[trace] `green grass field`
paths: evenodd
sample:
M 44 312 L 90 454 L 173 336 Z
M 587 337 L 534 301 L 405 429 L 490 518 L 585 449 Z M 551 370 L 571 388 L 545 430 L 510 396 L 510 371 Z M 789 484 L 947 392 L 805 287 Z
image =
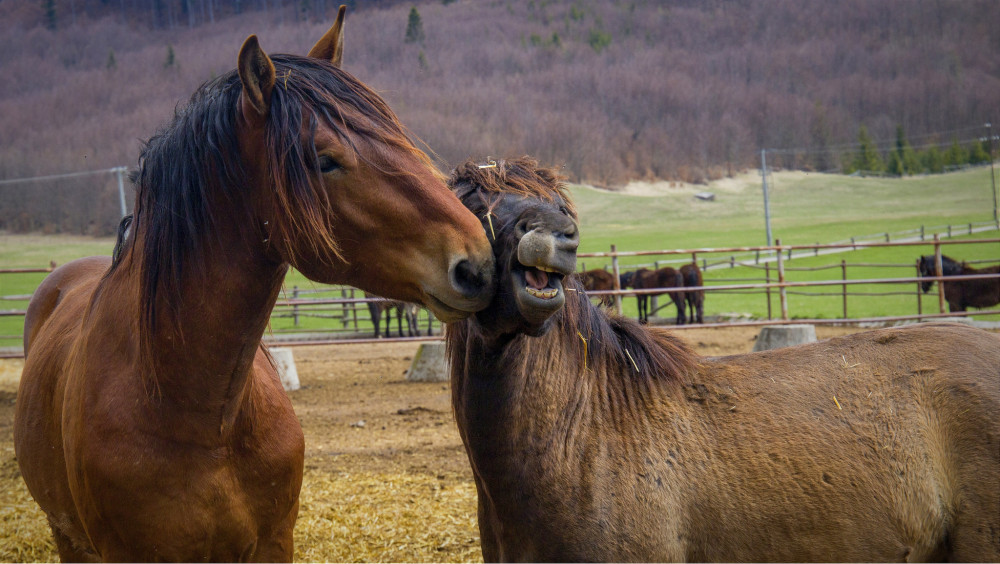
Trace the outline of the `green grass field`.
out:
M 951 224 L 956 226 L 992 220 L 992 191 L 989 168 L 980 168 L 943 175 L 897 179 L 786 172 L 775 173 L 769 180 L 773 236 L 786 244 L 826 243 L 860 236 Z M 576 185 L 569 187 L 581 217 L 581 253 L 608 251 L 613 243 L 619 251 L 756 246 L 766 244 L 763 199 L 759 175 L 749 174 L 703 186 L 683 186 L 644 191 L 650 195 L 615 193 Z M 0 267 L 45 267 L 51 260 L 61 264 L 78 257 L 112 252 L 113 239 L 63 236 L 16 235 L 0 233 Z M 788 270 L 789 281 L 840 279 L 840 262 L 912 265 L 919 255 L 932 253 L 931 244 L 917 247 L 870 249 L 790 261 L 789 268 L 837 265 L 835 269 L 807 272 Z M 915 286 L 855 286 L 849 291 L 868 293 L 899 292 L 907 295 L 850 296 L 847 308 L 851 318 L 916 314 Z M 708 293 L 705 314 L 734 313 L 766 318 L 767 302 L 764 294 Z M 842 297 L 795 294 L 789 296 L 790 315 L 795 318 L 839 318 L 842 314 Z M 0 274 L 0 296 L 30 295 L 45 274 Z M 963 260 L 1000 259 L 1000 243 L 946 247 L 944 253 Z M 705 276 L 707 284 L 732 283 L 727 280 L 764 279 L 763 269 L 739 267 L 708 271 Z M 851 280 L 913 276 L 914 268 L 850 267 L 847 274 Z M 20 345 L 22 317 L 0 317 L 0 347 Z M 341 320 L 302 318 L 298 328 L 305 331 L 344 326 Z M 295 271 L 286 278 L 286 288 L 317 288 Z M 646 264 L 672 257 L 625 257 L 620 265 Z M 290 318 L 274 318 L 272 330 L 277 332 L 295 329 Z M 24 310 L 26 301 L 3 299 L 0 310 Z M 609 264 L 609 259 L 581 258 L 581 264 L 591 269 Z M 936 309 L 936 294 L 925 295 L 924 312 Z M 693 194 L 704 191 L 715 193 L 715 201 L 700 201 Z M 814 293 L 840 292 L 840 286 L 802 290 Z M 727 254 L 701 254 L 710 262 L 726 260 Z M 635 314 L 635 299 L 625 298 L 626 314 Z M 778 317 L 778 295 L 772 294 L 772 313 Z M 994 230 L 971 238 L 997 238 Z M 672 308 L 666 308 L 660 315 L 673 318 Z M 340 297 L 338 291 L 321 297 Z M 361 321 L 363 332 L 371 326 Z

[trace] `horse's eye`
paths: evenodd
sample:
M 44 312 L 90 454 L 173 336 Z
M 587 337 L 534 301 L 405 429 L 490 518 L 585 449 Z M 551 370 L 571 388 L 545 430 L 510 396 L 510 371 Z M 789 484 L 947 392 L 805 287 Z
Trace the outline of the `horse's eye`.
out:
M 560 206 L 559 209 L 559 211 L 563 214 L 568 216 L 570 215 L 568 209 L 564 206 Z
M 333 158 L 328 155 L 321 155 L 318 160 L 318 163 L 321 173 L 326 174 L 334 172 L 343 167 Z

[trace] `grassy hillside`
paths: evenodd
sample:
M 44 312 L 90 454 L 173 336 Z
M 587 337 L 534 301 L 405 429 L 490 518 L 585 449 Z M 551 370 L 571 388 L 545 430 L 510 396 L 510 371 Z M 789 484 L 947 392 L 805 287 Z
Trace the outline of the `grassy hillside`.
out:
M 776 172 L 771 180 L 771 209 L 773 234 L 787 244 L 829 242 L 862 235 L 952 224 L 957 225 L 991 220 L 992 198 L 988 167 L 944 175 L 899 179 L 863 178 L 793 172 Z M 746 175 L 705 186 L 629 186 L 626 193 L 608 192 L 577 184 L 570 188 L 581 217 L 581 252 L 607 251 L 612 243 L 621 251 L 764 245 L 763 199 L 758 176 Z M 60 264 L 80 256 L 111 253 L 114 240 L 79 237 L 0 234 L 0 267 L 47 266 L 51 259 Z M 814 272 L 788 271 L 788 280 L 840 279 L 839 261 L 854 263 L 912 265 L 919 255 L 933 252 L 930 244 L 919 247 L 876 249 L 790 261 L 789 268 L 837 264 L 837 269 Z M 890 290 L 912 292 L 904 296 L 851 297 L 848 312 L 851 317 L 916 314 L 916 300 L 911 287 Z M 766 317 L 768 304 L 762 294 L 708 294 L 705 314 L 736 313 Z M 792 295 L 789 302 L 793 317 L 833 318 L 841 316 L 841 297 Z M 29 294 L 45 275 L 41 274 L 0 275 L 0 296 Z M 1000 244 L 946 248 L 946 253 L 963 260 L 1000 259 Z M 706 272 L 708 284 L 734 280 L 764 279 L 760 268 L 739 267 Z M 850 267 L 848 278 L 910 277 L 915 270 L 909 266 L 902 268 L 878 267 Z M 22 322 L 20 317 L 0 317 L 0 335 L 20 335 Z M 286 280 L 286 287 L 313 288 L 313 284 L 294 271 Z M 650 263 L 662 257 L 622 258 L 622 265 Z M 701 190 L 715 193 L 716 200 L 708 203 L 692 197 Z M 607 259 L 581 258 L 587 269 L 605 265 Z M 24 309 L 26 302 L 4 300 L 0 309 Z M 853 292 L 887 292 L 887 286 L 854 288 Z M 303 320 L 304 328 L 318 328 L 331 321 Z M 274 320 L 275 331 L 291 327 L 290 319 Z M 937 305 L 934 293 L 926 298 L 925 312 Z M 635 313 L 635 299 L 627 298 L 626 313 Z M 715 262 L 726 255 L 705 254 L 701 256 Z M 839 292 L 838 288 L 808 290 L 814 293 Z M 776 316 L 778 311 L 777 293 L 771 301 Z M 973 238 L 997 237 L 996 231 Z M 8 339 L 0 345 L 17 344 Z M 672 309 L 661 314 L 672 317 Z

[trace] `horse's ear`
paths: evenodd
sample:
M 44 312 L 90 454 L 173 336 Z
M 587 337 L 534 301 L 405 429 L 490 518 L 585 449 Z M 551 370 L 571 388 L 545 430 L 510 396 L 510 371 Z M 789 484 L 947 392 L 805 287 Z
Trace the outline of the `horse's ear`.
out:
M 325 60 L 331 62 L 335 67 L 341 68 L 343 52 L 343 27 L 346 10 L 346 5 L 340 5 L 337 18 L 333 25 L 313 47 L 308 54 L 309 57 Z
M 253 121 L 259 121 L 268 115 L 272 91 L 275 83 L 275 69 L 270 57 L 261 49 L 256 35 L 250 35 L 244 43 L 240 51 L 238 61 L 238 72 L 243 88 L 241 96 L 241 110 L 247 119 Z

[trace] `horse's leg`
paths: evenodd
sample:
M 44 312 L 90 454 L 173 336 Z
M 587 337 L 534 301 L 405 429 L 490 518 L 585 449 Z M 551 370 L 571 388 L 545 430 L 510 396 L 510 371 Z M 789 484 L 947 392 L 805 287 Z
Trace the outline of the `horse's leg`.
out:
M 397 320 L 398 336 L 401 337 L 403 336 L 402 327 L 403 318 L 404 312 L 402 307 L 397 308 Z
M 697 298 L 696 302 L 697 318 L 697 324 L 704 324 L 704 294 L 700 292 Z
M 677 321 L 677 325 L 684 325 L 686 322 L 686 303 L 685 305 L 686 298 L 685 294 L 680 292 L 676 292 L 670 295 L 677 309 L 678 314 Z
M 58 527 L 53 524 L 51 519 L 48 519 L 49 523 L 61 562 L 100 562 L 100 556 L 90 551 L 82 549 L 67 536 L 60 531 Z

